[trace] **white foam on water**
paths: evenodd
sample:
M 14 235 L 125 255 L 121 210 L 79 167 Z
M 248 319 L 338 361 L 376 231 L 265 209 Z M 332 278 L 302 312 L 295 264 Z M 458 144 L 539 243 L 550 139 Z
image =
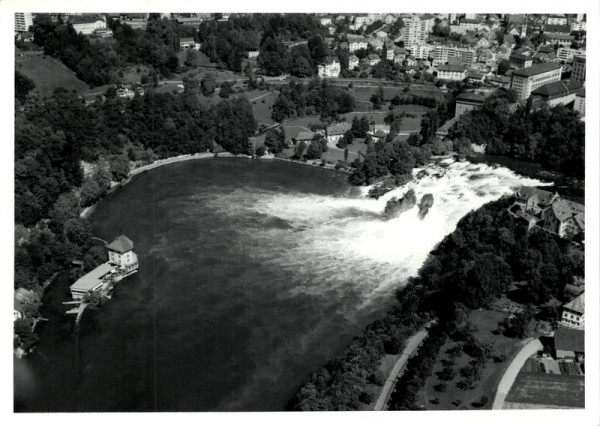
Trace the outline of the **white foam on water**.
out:
M 217 207 L 227 214 L 236 215 L 259 214 L 263 217 L 279 219 L 291 225 L 291 229 L 281 229 L 250 227 L 245 231 L 248 237 L 257 241 L 255 256 L 261 261 L 290 272 L 296 278 L 301 277 L 302 283 L 289 292 L 290 298 L 296 294 L 325 295 L 333 293 L 359 293 L 362 304 L 347 309 L 359 309 L 377 300 L 379 296 L 388 295 L 417 273 L 431 251 L 444 237 L 452 232 L 461 218 L 471 211 L 512 192 L 521 185 L 545 185 L 538 180 L 521 177 L 507 168 L 473 164 L 466 162 L 456 162 L 442 169 L 437 166 L 426 168 L 427 175 L 391 192 L 376 200 L 366 197 L 369 188 L 362 188 L 362 194 L 353 198 L 310 194 L 263 191 L 248 192 L 241 189 L 219 198 Z M 423 195 L 430 193 L 434 198 L 433 206 L 423 220 L 418 218 L 418 205 L 394 219 L 388 220 L 382 215 L 386 204 L 391 197 L 402 197 L 410 188 L 415 191 L 418 203 Z

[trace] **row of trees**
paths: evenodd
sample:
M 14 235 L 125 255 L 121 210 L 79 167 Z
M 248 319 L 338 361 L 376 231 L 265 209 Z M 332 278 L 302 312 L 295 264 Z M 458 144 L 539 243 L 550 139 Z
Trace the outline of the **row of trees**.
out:
M 487 145 L 486 152 L 490 154 L 503 155 L 519 159 L 537 162 L 548 168 L 579 178 L 585 178 L 585 127 L 578 112 L 563 105 L 552 107 L 545 106 L 532 112 L 530 103 L 518 108 L 514 112 L 510 112 L 508 105 L 510 101 L 508 93 L 489 96 L 480 110 L 473 110 L 461 115 L 460 119 L 449 131 L 449 138 L 468 137 L 472 143 Z
M 291 82 L 287 85 L 282 87 L 272 109 L 272 118 L 279 123 L 288 118 L 297 117 L 314 114 L 319 114 L 323 120 L 334 120 L 339 119 L 339 114 L 347 113 L 353 111 L 355 104 L 354 97 L 345 89 L 341 87 L 333 85 L 326 80 L 314 79 L 307 85 L 296 82 Z

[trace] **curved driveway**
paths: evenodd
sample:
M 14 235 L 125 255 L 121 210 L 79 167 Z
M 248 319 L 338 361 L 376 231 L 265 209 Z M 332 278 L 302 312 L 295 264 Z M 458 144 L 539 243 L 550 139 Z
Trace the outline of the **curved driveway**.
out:
M 504 401 L 512 386 L 519 372 L 528 358 L 544 348 L 539 339 L 533 339 L 526 343 L 511 361 L 498 385 L 492 408 L 493 409 L 501 409 L 504 403 Z

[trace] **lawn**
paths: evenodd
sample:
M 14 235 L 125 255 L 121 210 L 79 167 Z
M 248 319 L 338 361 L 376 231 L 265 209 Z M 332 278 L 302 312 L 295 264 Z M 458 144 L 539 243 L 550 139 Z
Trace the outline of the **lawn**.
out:
M 48 96 L 52 94 L 56 88 L 62 87 L 70 91 L 74 90 L 79 93 L 88 90 L 89 86 L 78 78 L 73 71 L 68 68 L 61 62 L 57 59 L 43 55 L 26 55 L 21 62 L 16 62 L 16 69 L 26 76 L 33 80 L 38 91 L 44 96 Z
M 468 365 L 472 358 L 463 352 L 454 358 L 446 352 L 459 344 L 450 338 L 440 351 L 438 358 L 433 369 L 433 374 L 428 378 L 424 387 L 420 393 L 420 403 L 428 410 L 477 409 L 475 408 L 490 409 L 497 385 L 513 354 L 518 350 L 519 340 L 506 337 L 502 335 L 496 335 L 492 332 L 497 329 L 498 323 L 504 319 L 507 314 L 488 310 L 477 310 L 471 312 L 468 318 L 471 324 L 476 326 L 477 330 L 473 332 L 474 337 L 483 344 L 492 343 L 492 356 L 504 356 L 504 361 L 496 362 L 492 359 L 488 360 L 485 366 L 480 369 L 480 379 L 474 383 L 474 388 L 465 390 L 458 388 L 457 384 L 462 378 L 459 373 L 460 369 Z M 453 362 L 452 368 L 456 374 L 453 379 L 444 382 L 438 378 L 437 373 L 444 369 L 444 363 Z M 447 387 L 445 391 L 436 391 L 433 386 L 443 382 Z M 477 407 L 472 404 L 481 401 L 482 397 L 487 398 L 487 403 L 481 407 Z
M 531 373 L 521 371 L 507 396 L 506 401 L 511 403 L 558 406 L 581 408 L 585 408 L 585 389 L 584 376 L 572 375 L 563 375 L 539 373 Z

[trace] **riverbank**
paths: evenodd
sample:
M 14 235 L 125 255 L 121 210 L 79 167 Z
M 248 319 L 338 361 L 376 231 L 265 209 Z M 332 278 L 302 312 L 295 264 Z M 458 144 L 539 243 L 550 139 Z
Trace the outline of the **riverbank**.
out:
M 133 177 L 154 169 L 167 165 L 192 160 L 216 158 L 241 158 L 269 160 L 273 159 L 325 169 L 350 175 L 352 172 L 345 170 L 337 169 L 332 165 L 327 164 L 323 165 L 317 161 L 308 161 L 304 162 L 281 157 L 254 157 L 250 155 L 239 154 L 237 155 L 226 152 L 218 153 L 207 153 L 187 154 L 159 160 L 149 164 L 132 169 L 126 179 L 120 182 L 113 182 L 106 194 L 107 195 L 121 188 L 130 182 Z M 84 208 L 80 214 L 80 218 L 88 219 L 94 211 L 99 201 L 90 206 Z

